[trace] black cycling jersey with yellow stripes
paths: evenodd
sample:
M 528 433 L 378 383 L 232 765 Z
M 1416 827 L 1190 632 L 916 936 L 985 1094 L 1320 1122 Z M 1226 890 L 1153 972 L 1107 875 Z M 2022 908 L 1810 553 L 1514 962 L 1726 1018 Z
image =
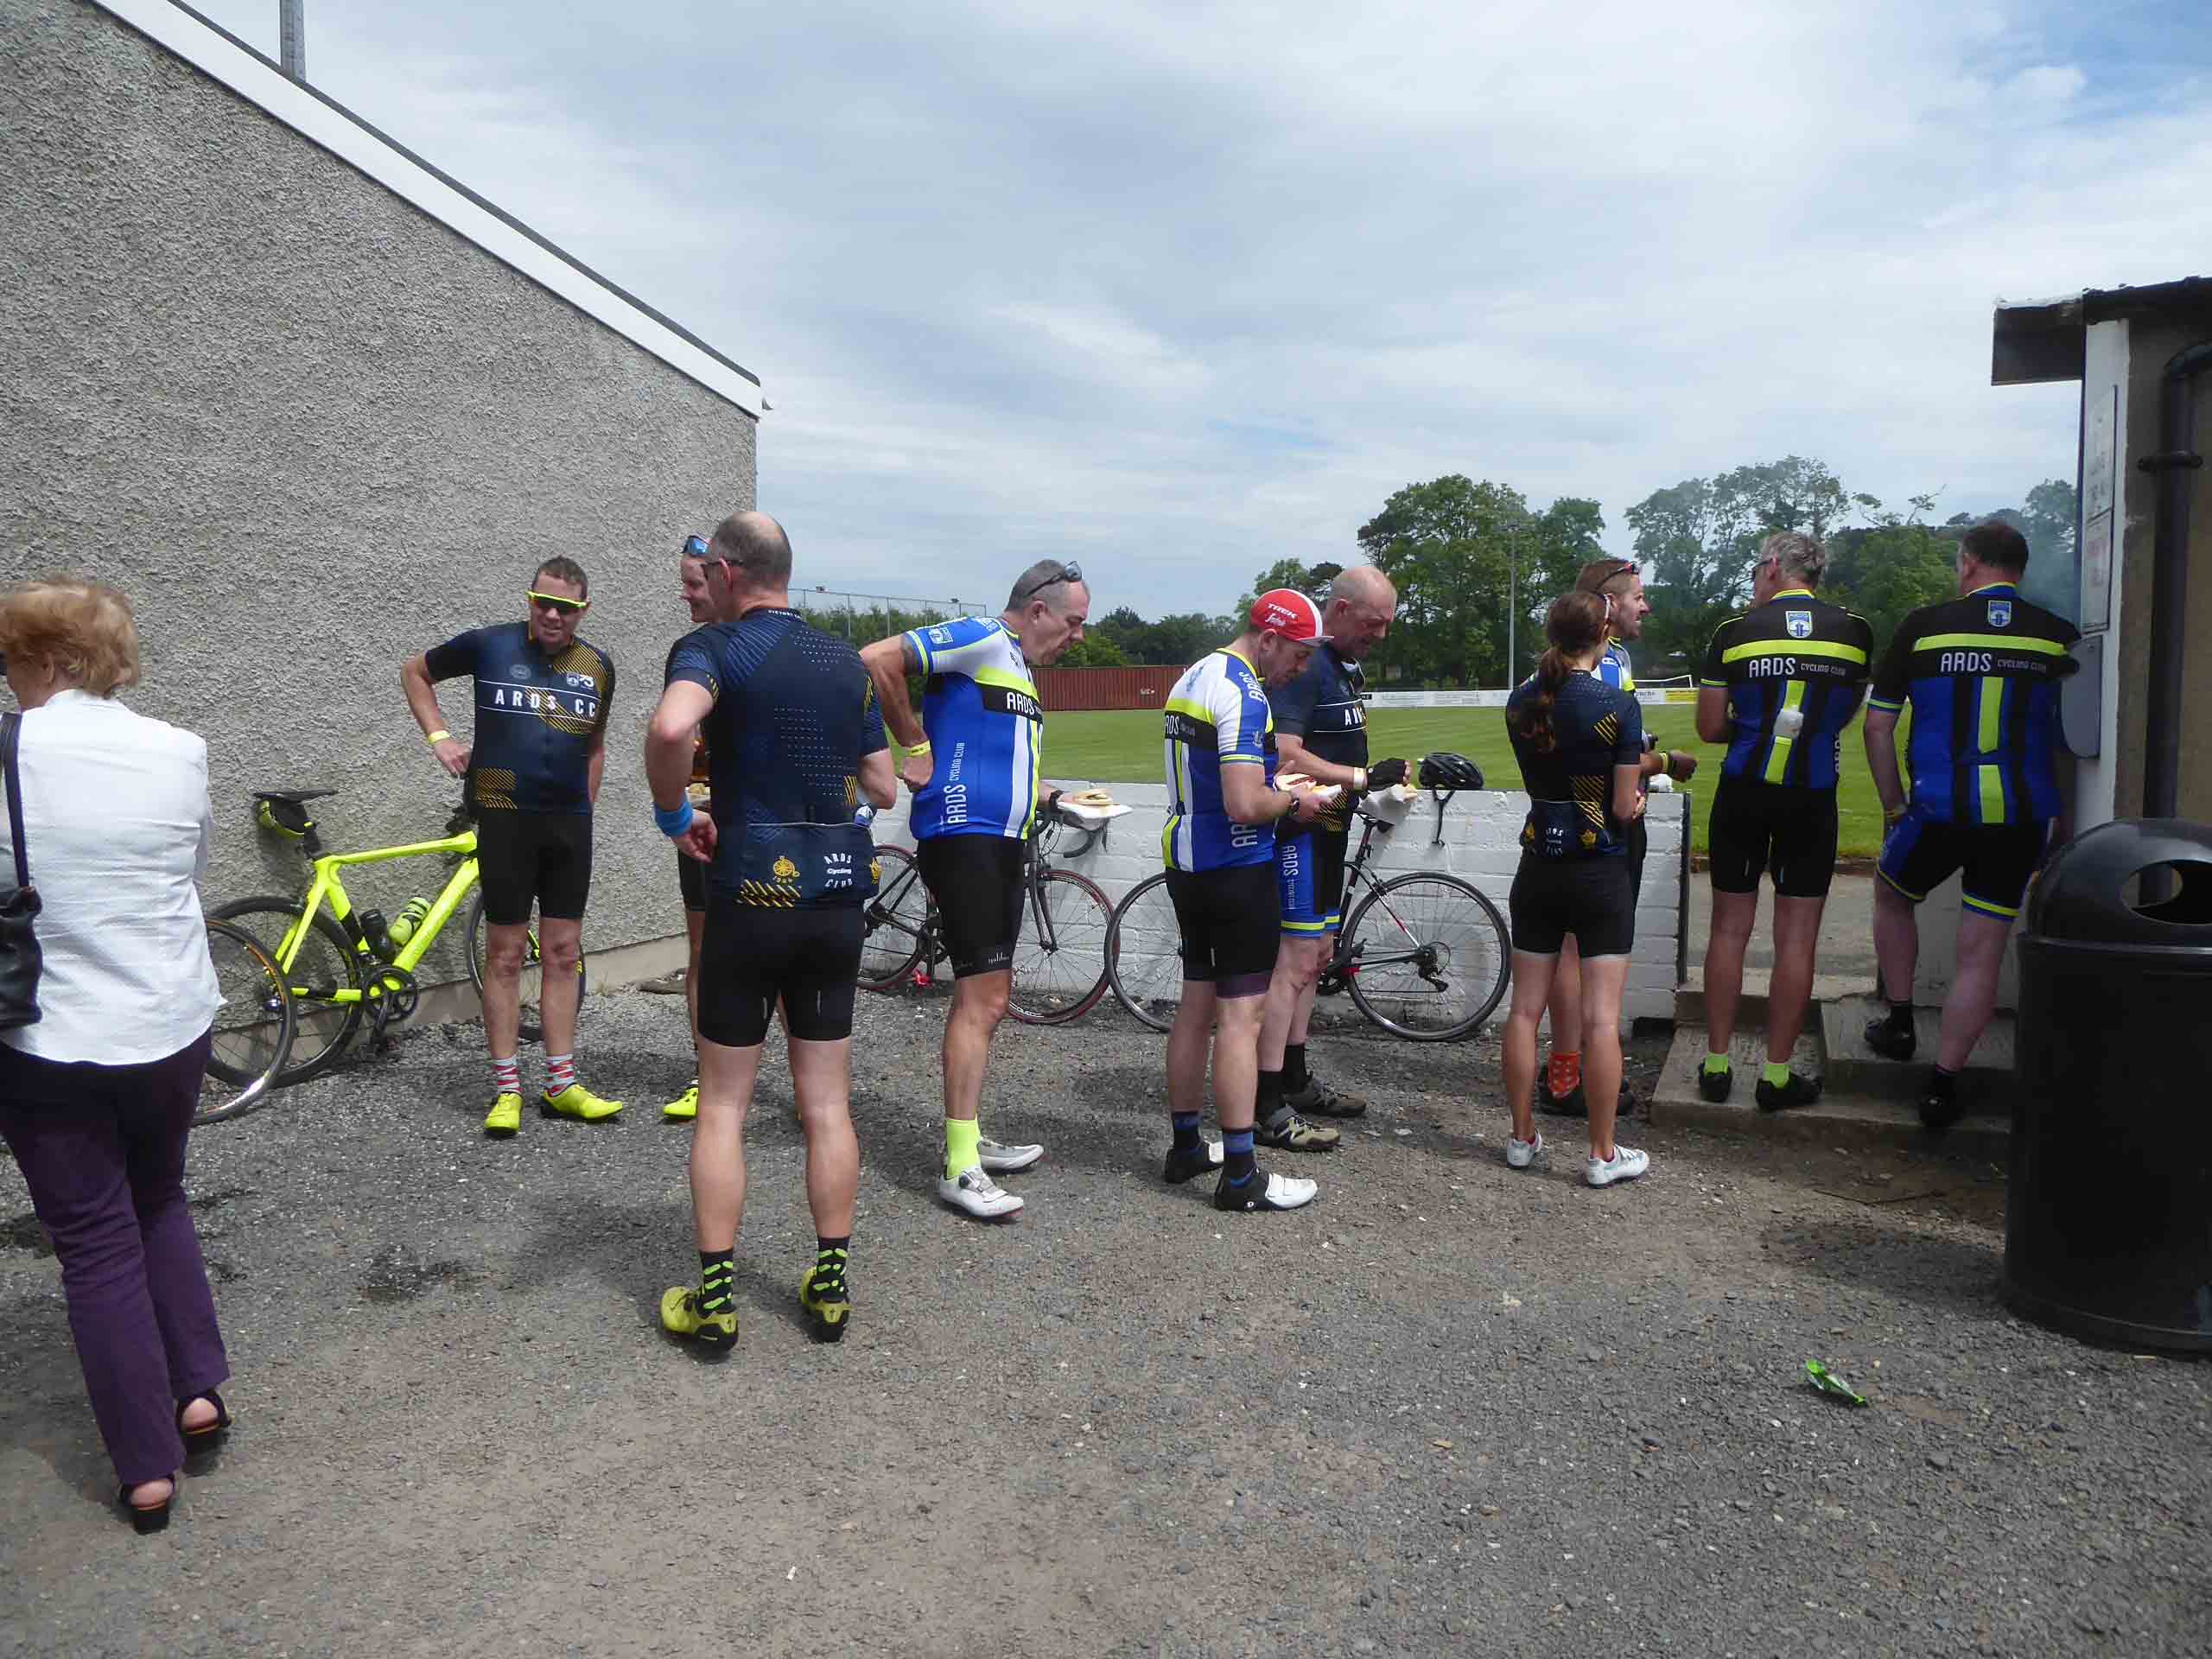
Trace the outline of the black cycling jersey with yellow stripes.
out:
M 1644 747 L 1641 709 L 1633 694 L 1605 684 L 1590 672 L 1571 671 L 1555 692 L 1549 716 L 1554 746 L 1541 750 L 1522 731 L 1522 715 L 1541 690 L 1535 676 L 1522 683 L 1510 696 L 1505 712 L 1512 747 L 1531 804 L 1521 836 L 1524 855 L 1548 860 L 1620 856 L 1629 853 L 1629 831 L 1611 814 L 1613 771 L 1618 766 L 1638 765 Z
M 1857 711 L 1868 677 L 1873 644 L 1871 626 L 1859 615 L 1816 598 L 1809 590 L 1791 588 L 1726 622 L 1713 634 L 1700 674 L 1701 688 L 1727 690 L 1731 732 L 1723 775 L 1776 785 L 1833 790 L 1838 785 L 1840 736 Z
M 1912 803 L 1924 818 L 1965 824 L 2022 823 L 2057 817 L 2063 808 L 2054 766 L 2059 731 L 2059 683 L 2076 667 L 2069 649 L 2082 636 L 2072 623 L 2020 598 L 2015 584 L 1999 583 L 1915 611 L 1900 624 L 1875 677 L 1870 707 L 1893 712 L 1912 703 L 1909 760 Z
M 525 621 L 470 630 L 425 652 L 426 671 L 434 683 L 467 674 L 474 676 L 476 709 L 466 790 L 472 811 L 512 810 L 588 815 L 592 810 L 588 773 L 592 753 L 601 742 L 611 709 L 615 675 L 611 657 L 579 638 L 551 656 L 540 648 Z

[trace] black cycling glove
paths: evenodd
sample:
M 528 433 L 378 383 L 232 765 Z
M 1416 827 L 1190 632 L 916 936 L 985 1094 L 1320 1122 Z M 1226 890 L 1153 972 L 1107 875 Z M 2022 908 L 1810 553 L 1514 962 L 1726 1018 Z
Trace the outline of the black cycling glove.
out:
M 1408 774 L 1408 764 L 1403 759 L 1391 758 L 1367 769 L 1367 788 L 1370 791 L 1384 789 L 1404 783 Z

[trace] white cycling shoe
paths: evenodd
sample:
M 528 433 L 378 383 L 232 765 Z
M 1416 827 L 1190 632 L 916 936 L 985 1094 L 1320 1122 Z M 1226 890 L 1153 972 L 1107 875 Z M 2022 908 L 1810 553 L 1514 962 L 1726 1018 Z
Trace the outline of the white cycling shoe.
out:
M 1042 1160 L 1046 1148 L 1040 1144 L 1003 1144 L 986 1137 L 978 1137 L 979 1166 L 988 1173 L 997 1174 L 1016 1173 L 1028 1169 Z
M 1006 1219 L 1019 1214 L 1024 1207 L 1024 1199 L 1002 1189 L 982 1167 L 970 1167 L 956 1177 L 941 1179 L 938 1185 L 941 1201 L 976 1218 L 990 1220 Z

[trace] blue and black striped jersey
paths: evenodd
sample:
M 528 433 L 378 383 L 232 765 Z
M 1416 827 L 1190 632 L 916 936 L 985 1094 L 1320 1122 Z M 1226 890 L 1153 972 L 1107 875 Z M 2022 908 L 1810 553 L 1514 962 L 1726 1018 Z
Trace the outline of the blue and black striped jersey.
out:
M 1325 643 L 1313 651 L 1305 669 L 1290 681 L 1268 693 L 1271 715 L 1276 734 L 1298 737 L 1307 752 L 1320 760 L 1344 766 L 1365 767 L 1369 759 L 1363 672 L 1357 663 L 1339 656 L 1332 645 Z M 1348 792 L 1315 822 L 1338 834 L 1348 833 L 1351 807 Z M 1278 839 L 1294 838 L 1310 828 L 1286 822 L 1278 827 Z
M 2077 666 L 2069 650 L 2081 636 L 2073 623 L 2019 598 L 2016 585 L 2000 582 L 1913 612 L 1901 624 L 1876 674 L 1869 706 L 1894 713 L 1910 702 L 1912 712 L 1908 757 L 1912 802 L 1924 817 L 1963 824 L 2005 824 L 2052 820 L 2063 810 L 2054 761 L 2059 741 L 2059 683 Z
M 1721 625 L 1713 638 L 1699 678 L 1701 688 L 1727 690 L 1731 733 L 1723 775 L 1783 785 L 1834 790 L 1840 777 L 1840 736 L 1857 712 L 1870 671 L 1873 644 L 1871 625 L 1862 617 L 1797 588 L 1786 591 Z

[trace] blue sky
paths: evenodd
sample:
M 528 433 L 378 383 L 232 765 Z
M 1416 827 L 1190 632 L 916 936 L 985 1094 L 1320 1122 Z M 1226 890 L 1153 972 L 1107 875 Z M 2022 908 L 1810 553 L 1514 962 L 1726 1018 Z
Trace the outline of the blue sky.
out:
M 1514 484 L 1538 506 L 1563 493 L 1597 497 L 1623 552 L 1628 506 L 1680 479 L 1796 452 L 1889 501 L 1938 491 L 1938 516 L 2005 505 L 2075 467 L 2075 391 L 1987 385 L 1992 303 L 2212 270 L 2212 38 L 2172 5 L 2052 6 L 1850 0 L 1319 4 L 781 5 L 307 0 L 308 77 L 322 89 L 760 374 L 773 407 L 760 435 L 760 501 L 791 528 L 805 581 L 917 594 L 989 593 L 1036 556 L 1081 558 L 1101 608 L 1222 609 L 1276 557 L 1349 559 L 1357 528 L 1397 486 L 1454 470 Z M 198 10 L 273 55 L 277 0 L 202 0 Z

